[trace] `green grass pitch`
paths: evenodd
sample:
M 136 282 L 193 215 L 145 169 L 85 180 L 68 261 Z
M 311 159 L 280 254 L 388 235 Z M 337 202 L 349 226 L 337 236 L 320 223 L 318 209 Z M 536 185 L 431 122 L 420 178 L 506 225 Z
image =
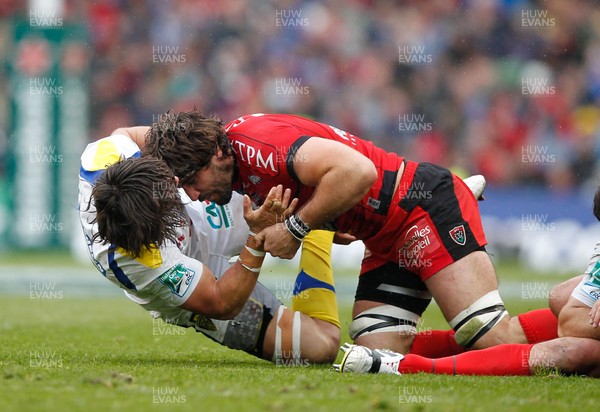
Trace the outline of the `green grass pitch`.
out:
M 441 410 L 445 411 L 532 410 L 572 410 L 576 405 L 579 410 L 595 406 L 598 381 L 583 377 L 562 377 L 554 374 L 532 377 L 484 377 L 413 375 L 340 375 L 327 366 L 276 366 L 243 353 L 226 349 L 195 332 L 154 322 L 143 310 L 123 297 L 33 299 L 29 297 L 3 296 L 0 302 L 0 411 L 7 411 L 237 411 L 300 411 Z M 420 328 L 448 328 L 434 305 L 426 312 Z M 543 306 L 545 302 L 526 302 L 516 299 L 507 305 L 513 313 Z M 350 318 L 350 306 L 342 307 L 343 339 L 347 339 L 347 325 Z
M 85 298 L 70 290 L 60 290 L 31 296 L 30 273 L 63 272 L 62 268 L 76 269 L 67 276 L 90 277 L 93 285 L 108 286 L 89 264 L 77 264 L 59 253 L 38 254 L 2 255 L 0 274 L 0 411 L 230 411 L 332 411 L 407 410 L 480 411 L 497 410 L 571 410 L 595 406 L 596 380 L 582 377 L 562 377 L 554 374 L 532 377 L 483 377 L 416 375 L 392 376 L 380 375 L 340 375 L 327 366 L 276 366 L 243 353 L 226 349 L 195 332 L 154 322 L 145 311 L 129 301 L 115 289 L 110 297 L 87 290 Z M 552 286 L 571 275 L 532 274 L 517 264 L 502 262 L 498 267 L 502 293 L 508 308 L 513 314 L 545 306 L 543 298 Z M 420 330 L 449 328 L 436 306 L 431 304 L 419 325 Z M 342 342 L 348 341 L 347 329 L 350 318 L 351 283 L 341 297 Z M 356 282 L 356 273 L 336 273 L 336 279 Z M 274 267 L 266 271 L 266 275 L 283 271 Z

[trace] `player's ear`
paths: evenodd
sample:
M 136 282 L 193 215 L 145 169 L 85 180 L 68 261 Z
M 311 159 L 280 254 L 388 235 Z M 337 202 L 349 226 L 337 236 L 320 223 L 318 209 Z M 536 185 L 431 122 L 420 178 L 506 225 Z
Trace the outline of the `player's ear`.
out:
M 174 177 L 177 187 L 179 187 L 179 183 L 180 181 L 179 177 L 175 176 Z

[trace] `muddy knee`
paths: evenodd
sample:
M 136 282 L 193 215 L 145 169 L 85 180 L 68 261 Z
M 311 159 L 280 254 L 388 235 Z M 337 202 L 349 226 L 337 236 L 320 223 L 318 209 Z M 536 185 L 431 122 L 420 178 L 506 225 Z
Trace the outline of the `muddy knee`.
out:
M 458 344 L 466 348 L 470 348 L 485 335 L 493 329 L 504 317 L 508 315 L 498 291 L 497 290 L 488 293 L 476 301 L 467 308 L 461 312 L 449 322 L 450 326 L 455 330 L 455 339 Z

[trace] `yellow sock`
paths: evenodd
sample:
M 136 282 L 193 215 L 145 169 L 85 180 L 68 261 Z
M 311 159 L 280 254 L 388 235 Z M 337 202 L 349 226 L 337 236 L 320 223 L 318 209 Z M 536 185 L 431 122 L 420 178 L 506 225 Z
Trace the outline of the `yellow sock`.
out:
M 300 270 L 295 283 L 292 300 L 292 310 L 301 312 L 312 318 L 320 319 L 340 327 L 339 316 L 331 263 L 331 251 L 334 233 L 329 231 L 313 230 L 304 238 L 300 261 Z

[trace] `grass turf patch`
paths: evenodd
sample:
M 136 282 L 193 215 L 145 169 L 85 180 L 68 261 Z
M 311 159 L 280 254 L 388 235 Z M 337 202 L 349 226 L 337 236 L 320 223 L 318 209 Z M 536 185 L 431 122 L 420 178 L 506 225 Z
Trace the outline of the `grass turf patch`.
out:
M 598 381 L 580 377 L 561 377 L 553 375 L 530 377 L 485 377 L 414 375 L 395 376 L 377 375 L 339 375 L 328 366 L 281 367 L 273 365 L 238 351 L 229 350 L 190 330 L 178 328 L 154 321 L 140 308 L 123 298 L 66 299 L 44 300 L 4 296 L 0 302 L 2 344 L 0 348 L 0 411 L 61 411 L 70 410 L 101 411 L 114 410 L 139 411 L 236 410 L 240 411 L 339 410 L 355 411 L 378 410 L 538 410 L 544 408 L 555 410 L 570 410 L 577 393 L 594 393 Z M 426 313 L 420 328 L 448 328 L 434 305 Z M 350 307 L 342 309 L 343 339 L 347 340 L 347 327 L 350 316 Z M 594 398 L 577 396 L 579 407 L 593 406 Z M 528 302 L 516 301 L 508 308 L 517 313 Z

